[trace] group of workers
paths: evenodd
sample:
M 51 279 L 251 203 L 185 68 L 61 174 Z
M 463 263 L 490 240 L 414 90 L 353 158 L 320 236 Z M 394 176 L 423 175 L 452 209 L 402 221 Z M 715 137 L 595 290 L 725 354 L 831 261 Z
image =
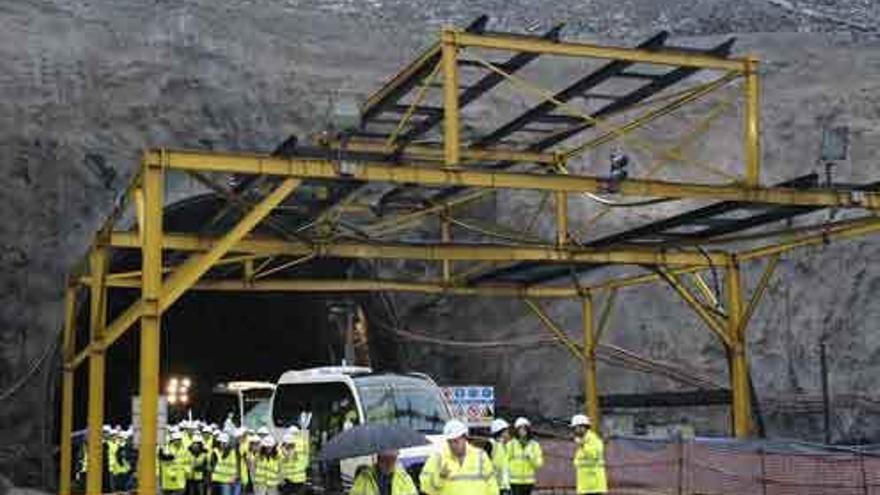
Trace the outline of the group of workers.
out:
M 503 419 L 495 419 L 490 427 L 491 438 L 483 450 L 468 441 L 468 427 L 459 420 L 450 420 L 444 428 L 445 443 L 439 451 L 429 457 L 419 476 L 419 485 L 423 494 L 432 495 L 530 495 L 537 481 L 537 474 L 544 464 L 542 448 L 533 436 L 530 420 L 520 417 L 515 420 L 513 427 Z M 607 493 L 603 441 L 593 430 L 588 417 L 579 413 L 570 419 L 576 448 L 572 460 L 575 473 L 575 487 L 578 495 Z M 419 495 L 415 485 L 409 474 L 397 464 L 397 451 L 378 452 L 376 464 L 359 472 L 349 495 Z
M 309 464 L 309 452 L 308 437 L 295 426 L 288 428 L 278 441 L 265 426 L 254 431 L 244 428 L 229 428 L 221 431 L 217 426 L 195 421 L 185 420 L 167 429 L 164 441 L 157 450 L 157 479 L 162 495 L 239 495 L 252 493 L 258 495 L 297 495 L 303 492 Z M 114 492 L 127 491 L 134 486 L 133 468 L 136 464 L 136 451 L 131 445 L 132 431 L 106 426 L 104 430 L 104 486 Z M 83 448 L 79 472 L 83 482 L 88 466 L 87 449 Z
M 228 428 L 222 431 L 214 425 L 186 420 L 169 428 L 157 453 L 158 478 L 161 492 L 166 495 L 238 495 L 252 493 L 258 495 L 298 495 L 304 493 L 310 459 L 308 434 L 293 426 L 287 429 L 278 441 L 268 428 L 262 427 L 255 431 L 242 428 Z M 459 420 L 451 420 L 444 425 L 442 447 L 428 458 L 419 476 L 420 492 L 429 495 L 530 495 L 544 462 L 542 448 L 533 435 L 530 420 L 520 416 L 512 426 L 503 419 L 494 419 L 490 429 L 491 437 L 482 449 L 469 442 L 469 428 Z M 576 448 L 573 457 L 577 495 L 607 493 L 603 441 L 593 430 L 588 416 L 579 414 L 572 417 L 571 424 Z M 419 489 L 407 471 L 399 465 L 397 450 L 377 452 L 375 464 L 358 470 L 349 495 L 419 495 Z M 112 491 L 127 491 L 133 487 L 132 467 L 136 464 L 136 451 L 131 447 L 132 430 L 104 427 L 105 485 Z M 80 471 L 84 475 L 88 461 L 84 448 Z

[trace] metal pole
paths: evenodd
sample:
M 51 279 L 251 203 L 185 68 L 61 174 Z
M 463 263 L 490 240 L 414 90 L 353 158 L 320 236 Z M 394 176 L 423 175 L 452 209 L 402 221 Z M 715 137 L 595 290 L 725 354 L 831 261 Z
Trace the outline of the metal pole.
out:
M 746 170 L 746 185 L 754 187 L 759 185 L 760 179 L 761 145 L 760 138 L 760 122 L 761 118 L 760 111 L 760 83 L 758 75 L 758 61 L 757 57 L 749 56 L 744 63 L 745 68 L 744 75 L 745 113 L 744 146 Z
M 597 379 L 596 360 L 596 347 L 597 343 L 595 338 L 593 302 L 591 294 L 586 294 L 582 299 L 582 313 L 584 346 L 583 351 L 584 355 L 583 364 L 585 400 L 588 415 L 596 432 L 600 430 L 600 423 L 601 417 Z
M 64 307 L 65 311 L 64 329 L 62 346 L 63 364 L 62 387 L 62 402 L 60 440 L 60 458 L 59 495 L 69 495 L 71 491 L 71 486 L 73 459 L 72 439 L 73 425 L 73 402 L 75 369 L 68 364 L 75 354 L 76 338 L 76 286 L 68 286 L 65 291 Z
M 740 270 L 737 263 L 733 262 L 728 266 L 726 294 L 728 301 L 728 335 L 732 343 L 729 348 L 731 389 L 733 402 L 733 427 L 734 435 L 739 438 L 749 437 L 752 433 L 751 402 L 748 377 L 749 373 L 746 352 L 746 332 L 741 323 L 743 315 L 743 302 Z
M 86 493 L 101 493 L 103 460 L 102 455 L 102 428 L 104 420 L 105 373 L 105 350 L 99 345 L 94 345 L 89 355 L 89 381 L 87 430 L 88 442 L 88 464 L 86 486 Z M 108 266 L 108 251 L 103 239 L 99 239 L 99 243 L 90 252 L 90 272 L 93 279 L 90 295 L 90 338 L 93 345 L 102 342 L 106 323 L 106 290 L 105 283 Z
M 460 165 L 460 125 L 459 102 L 459 77 L 457 63 L 457 54 L 458 48 L 456 44 L 454 31 L 444 30 L 441 36 L 441 58 L 443 77 L 444 143 L 444 162 L 447 167 Z
M 826 341 L 824 334 L 820 339 L 819 345 L 820 347 L 820 364 L 823 410 L 824 443 L 827 445 L 831 443 L 830 403 L 828 372 L 827 364 Z
M 558 191 L 555 194 L 556 216 L 556 239 L 557 245 L 561 247 L 567 244 L 568 240 L 568 194 L 564 192 Z
M 448 244 L 451 240 L 451 227 L 448 215 L 451 213 L 447 208 L 446 214 L 441 217 L 441 241 Z M 442 262 L 442 279 L 444 283 L 449 283 L 451 280 L 451 275 L 452 267 L 450 259 L 444 259 Z
M 164 176 L 161 164 L 148 164 L 144 165 L 145 214 L 142 253 L 143 262 L 142 271 L 142 300 L 144 309 L 140 319 L 141 325 L 140 374 L 139 394 L 141 399 L 140 452 L 138 459 L 138 494 L 143 495 L 153 495 L 157 494 L 156 475 L 157 427 L 160 361 L 160 336 L 161 314 L 159 310 L 159 299 L 162 283 L 162 223 Z

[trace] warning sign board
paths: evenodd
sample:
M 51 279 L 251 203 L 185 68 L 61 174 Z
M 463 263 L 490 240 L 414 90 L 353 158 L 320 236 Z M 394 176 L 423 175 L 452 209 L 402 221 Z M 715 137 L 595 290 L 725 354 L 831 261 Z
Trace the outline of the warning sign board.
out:
M 442 388 L 444 397 L 450 405 L 453 416 L 465 422 L 470 426 L 488 426 L 494 418 L 495 404 L 494 386 L 453 386 Z

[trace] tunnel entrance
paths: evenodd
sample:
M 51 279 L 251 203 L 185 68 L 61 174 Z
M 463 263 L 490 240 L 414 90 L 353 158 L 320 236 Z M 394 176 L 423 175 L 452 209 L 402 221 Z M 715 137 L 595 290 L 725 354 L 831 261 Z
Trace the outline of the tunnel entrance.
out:
M 178 420 L 189 408 L 196 417 L 209 409 L 212 388 L 218 383 L 238 380 L 275 381 L 283 372 L 293 369 L 340 364 L 347 356 L 349 364 L 366 364 L 362 356 L 356 363 L 351 358 L 365 353 L 370 365 L 377 369 L 393 371 L 398 370 L 394 340 L 368 331 L 377 318 L 387 318 L 385 305 L 380 302 L 380 294 L 204 291 L 193 290 L 187 293 L 162 316 L 160 379 L 163 388 L 171 376 L 187 376 L 192 382 L 189 404 L 169 406 L 169 415 Z M 126 426 L 131 420 L 131 397 L 138 394 L 139 333 L 135 327 L 107 350 L 105 423 Z M 225 204 L 221 197 L 203 194 L 165 207 L 164 221 L 168 231 L 200 231 L 199 226 L 210 224 Z M 349 275 L 356 275 L 364 268 L 349 260 L 320 258 L 290 267 L 272 276 L 342 279 Z M 137 300 L 140 294 L 138 290 L 116 288 L 110 292 L 108 303 L 108 321 Z M 111 273 L 138 270 L 141 263 L 140 254 L 135 250 L 116 254 L 111 261 Z M 353 355 L 348 330 L 361 325 L 369 337 Z M 79 308 L 79 342 L 88 341 L 88 299 Z M 77 398 L 75 409 L 77 425 L 85 425 L 87 394 Z M 78 371 L 78 383 L 88 383 L 87 366 Z M 229 277 L 243 276 L 239 267 L 225 267 Z

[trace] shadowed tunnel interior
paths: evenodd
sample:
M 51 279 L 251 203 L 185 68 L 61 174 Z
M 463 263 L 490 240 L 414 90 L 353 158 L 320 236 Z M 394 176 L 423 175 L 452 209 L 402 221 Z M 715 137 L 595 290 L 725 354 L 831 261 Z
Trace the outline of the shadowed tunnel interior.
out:
M 339 319 L 331 316 L 329 307 L 343 303 L 354 303 L 362 308 L 367 320 L 367 329 L 372 330 L 371 319 L 383 316 L 384 307 L 375 294 L 234 292 L 192 291 L 187 293 L 163 315 L 162 326 L 160 386 L 163 390 L 169 377 L 174 375 L 191 377 L 194 391 L 190 394 L 194 415 L 206 406 L 211 389 L 218 382 L 234 380 L 257 380 L 274 381 L 286 370 L 322 365 L 339 364 L 344 357 L 343 331 Z M 139 328 L 136 324 L 109 349 L 106 361 L 106 386 L 105 423 L 128 424 L 131 412 L 131 397 L 138 394 Z M 166 232 L 201 232 L 198 228 L 224 202 L 213 196 L 202 196 L 167 207 L 164 220 Z M 283 277 L 341 278 L 358 272 L 358 267 L 348 260 L 320 259 L 301 264 L 283 272 Z M 394 342 L 369 331 L 370 364 L 376 369 L 397 370 Z M 85 427 L 88 392 L 88 365 L 78 370 L 75 421 L 76 428 Z M 109 302 L 108 323 L 139 297 L 139 290 L 111 289 Z M 134 250 L 115 254 L 111 261 L 111 273 L 140 269 L 140 253 Z M 88 299 L 80 305 L 77 340 L 82 344 L 88 341 Z M 228 276 L 241 276 L 240 268 L 233 266 Z M 170 412 L 175 418 L 185 411 L 171 408 Z

